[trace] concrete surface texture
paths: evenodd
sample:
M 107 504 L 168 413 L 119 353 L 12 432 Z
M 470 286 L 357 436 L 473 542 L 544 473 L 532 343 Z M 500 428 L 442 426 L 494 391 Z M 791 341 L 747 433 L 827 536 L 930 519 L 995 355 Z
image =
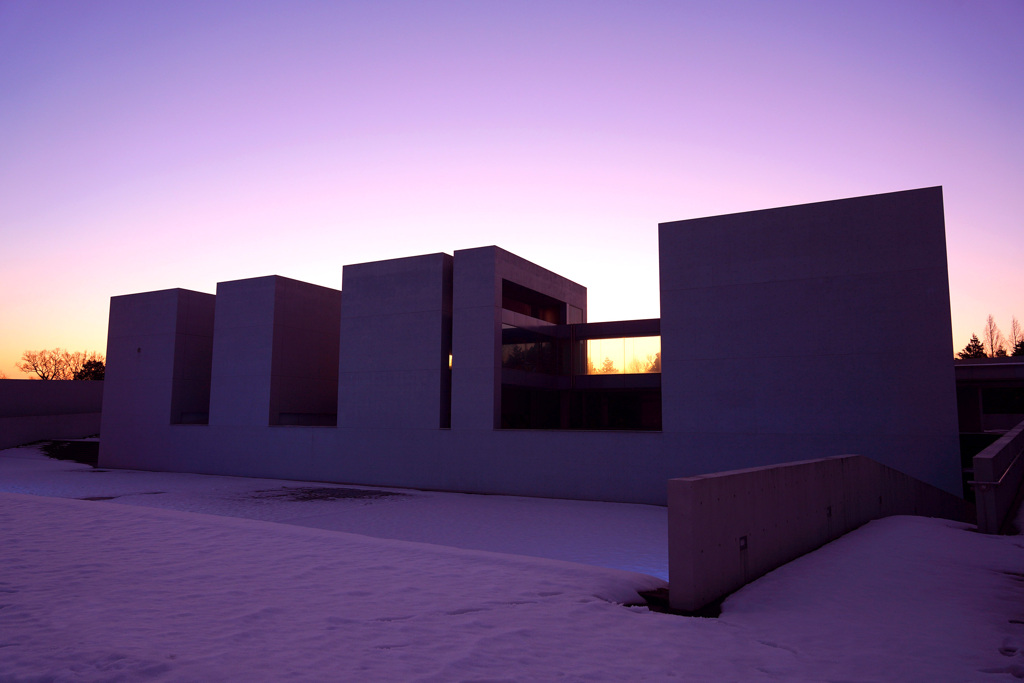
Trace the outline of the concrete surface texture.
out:
M 669 548 L 670 602 L 674 609 L 696 611 L 761 576 L 857 528 L 871 520 L 898 514 L 908 514 L 964 520 L 970 511 L 962 499 L 862 456 L 850 455 L 669 480 Z
M 977 506 L 977 522 L 979 531 L 986 533 L 998 533 L 1003 530 L 1009 516 L 1020 503 L 1019 496 L 1024 473 L 1024 425 L 1022 421 L 973 458 L 974 479 L 973 483 Z
M 401 428 L 434 429 L 450 426 L 451 402 L 451 374 L 448 366 L 452 331 L 452 257 L 444 253 L 378 262 L 343 266 L 344 304 L 341 309 L 340 370 L 338 393 L 338 425 L 347 428 Z
M 661 321 L 664 431 L 718 436 L 717 456 L 733 462 L 745 457 L 759 458 L 760 464 L 820 457 L 827 447 L 834 452 L 863 454 L 952 492 L 960 493 L 959 454 L 942 196 L 941 187 L 660 224 Z
M 103 381 L 0 379 L 0 449 L 44 439 L 79 438 L 99 433 L 103 395 Z
M 215 296 L 177 289 L 112 298 L 101 462 L 104 466 L 335 481 L 432 489 L 664 504 L 667 479 L 854 451 L 954 493 L 961 493 L 941 189 L 925 189 L 669 224 L 660 227 L 662 356 L 661 431 L 502 429 L 502 328 L 561 331 L 550 339 L 574 339 L 573 325 L 586 323 L 586 288 L 494 246 L 349 266 L 343 272 L 344 293 L 275 276 L 221 283 Z M 591 390 L 568 373 L 556 383 L 538 376 L 537 387 L 566 386 L 571 393 Z

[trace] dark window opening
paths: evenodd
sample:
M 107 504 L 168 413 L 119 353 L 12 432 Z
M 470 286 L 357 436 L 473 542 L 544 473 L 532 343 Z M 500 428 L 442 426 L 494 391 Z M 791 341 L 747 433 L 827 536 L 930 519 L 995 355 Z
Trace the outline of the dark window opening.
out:
M 984 414 L 1024 414 L 1024 389 L 1004 387 L 982 388 L 982 405 Z
M 502 308 L 543 321 L 556 324 L 563 324 L 567 322 L 565 312 L 566 304 L 552 297 L 545 295 L 523 286 L 506 280 L 502 280 Z
M 552 375 L 568 375 L 570 366 L 570 347 L 568 339 L 561 339 L 541 331 L 507 325 L 502 328 L 502 368 Z
M 502 429 L 632 430 L 657 431 L 662 428 L 661 407 L 661 392 L 659 388 L 565 391 L 506 385 L 502 386 Z

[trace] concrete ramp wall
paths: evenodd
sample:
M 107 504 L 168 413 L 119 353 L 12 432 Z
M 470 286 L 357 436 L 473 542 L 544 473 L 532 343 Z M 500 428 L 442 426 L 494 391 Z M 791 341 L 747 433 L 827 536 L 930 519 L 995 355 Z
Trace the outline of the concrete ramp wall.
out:
M 674 609 L 695 611 L 784 564 L 827 543 L 873 519 L 899 514 L 912 514 L 964 520 L 968 509 L 962 499 L 860 455 L 846 455 L 820 459 L 670 480 L 668 489 L 670 601 Z
M 78 438 L 99 433 L 103 390 L 104 383 L 100 381 L 28 380 L 12 380 L 2 379 L 0 383 L 0 450 L 43 439 Z

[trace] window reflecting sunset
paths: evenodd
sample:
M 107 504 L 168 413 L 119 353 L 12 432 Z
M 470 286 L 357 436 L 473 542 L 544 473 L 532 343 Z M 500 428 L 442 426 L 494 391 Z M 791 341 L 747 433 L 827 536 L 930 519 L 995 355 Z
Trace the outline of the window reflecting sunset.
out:
M 586 361 L 585 374 L 628 374 L 661 373 L 661 357 L 660 336 L 602 339 L 586 340 Z

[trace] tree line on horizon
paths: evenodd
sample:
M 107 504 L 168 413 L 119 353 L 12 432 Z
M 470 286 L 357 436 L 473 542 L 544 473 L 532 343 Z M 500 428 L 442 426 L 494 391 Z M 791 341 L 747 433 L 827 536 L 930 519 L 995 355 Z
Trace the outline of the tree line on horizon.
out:
M 37 375 L 32 379 L 47 380 L 103 380 L 105 375 L 105 356 L 95 351 L 80 351 L 72 352 L 58 347 L 51 350 L 45 349 L 38 351 L 25 351 L 19 362 L 15 363 L 15 367 L 24 373 Z
M 967 346 L 957 354 L 959 359 L 990 358 L 1013 356 L 1024 356 L 1024 331 L 1016 317 L 1012 317 L 1009 335 L 1005 336 L 994 321 L 994 317 L 989 314 L 980 340 L 977 335 L 973 334 Z

